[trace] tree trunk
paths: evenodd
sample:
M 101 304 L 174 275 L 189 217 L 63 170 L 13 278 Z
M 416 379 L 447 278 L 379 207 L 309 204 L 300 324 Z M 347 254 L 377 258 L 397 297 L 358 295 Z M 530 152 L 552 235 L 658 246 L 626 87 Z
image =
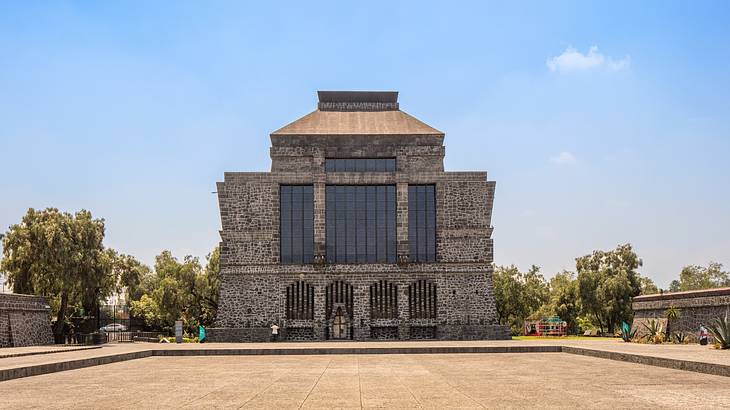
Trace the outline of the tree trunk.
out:
M 53 330 L 55 342 L 58 343 L 63 343 L 64 334 L 63 334 L 65 322 L 65 313 L 67 308 L 68 302 L 68 293 L 64 291 L 61 296 L 61 299 L 55 325 Z
M 666 334 L 666 339 L 670 341 L 671 341 L 671 336 L 670 329 L 671 319 L 668 318 L 667 321 L 666 330 L 665 328 Z

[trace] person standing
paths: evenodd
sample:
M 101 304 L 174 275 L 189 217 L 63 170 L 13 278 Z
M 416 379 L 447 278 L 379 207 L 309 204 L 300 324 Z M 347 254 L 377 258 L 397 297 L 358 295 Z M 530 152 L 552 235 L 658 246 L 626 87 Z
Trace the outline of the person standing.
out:
M 272 341 L 276 342 L 278 339 L 278 334 L 279 326 L 274 323 L 274 324 L 271 325 L 271 333 Z

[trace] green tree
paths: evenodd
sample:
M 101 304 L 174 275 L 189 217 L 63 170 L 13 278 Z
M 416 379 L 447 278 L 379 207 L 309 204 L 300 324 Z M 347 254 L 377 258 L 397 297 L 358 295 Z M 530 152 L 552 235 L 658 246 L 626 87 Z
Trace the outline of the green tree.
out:
M 160 328 L 172 328 L 176 320 L 182 319 L 187 329 L 192 332 L 198 324 L 209 325 L 213 324 L 217 310 L 218 292 L 220 281 L 219 252 L 217 248 L 208 256 L 208 262 L 204 270 L 198 259 L 188 255 L 181 261 L 175 258 L 170 251 L 164 251 L 156 257 L 154 274 L 147 276 L 141 286 L 143 290 L 140 299 L 131 301 L 131 311 L 134 316 L 142 317 L 148 325 Z
M 568 332 L 572 334 L 576 333 L 578 328 L 577 319 L 580 313 L 579 294 L 578 283 L 573 272 L 564 271 L 555 275 L 549 282 L 549 301 L 541 311 L 541 316 L 549 316 L 554 315 L 559 317 L 566 322 L 568 328 Z
M 124 254 L 119 254 L 113 250 L 107 248 L 107 254 L 112 266 L 112 271 L 116 285 L 115 291 L 118 293 L 124 292 L 128 302 L 134 300 L 139 300 L 143 293 L 142 283 L 147 277 L 151 275 L 151 269 L 137 260 L 132 256 Z
M 221 281 L 220 276 L 220 250 L 218 246 L 206 257 L 207 263 L 203 275 L 199 278 L 195 288 L 200 305 L 201 314 L 199 322 L 205 326 L 212 326 L 216 318 L 218 307 L 220 285 Z
M 23 217 L 19 224 L 12 225 L 2 237 L 3 255 L 0 268 L 6 272 L 14 292 L 47 296 L 56 318 L 53 331 L 57 341 L 62 340 L 69 306 L 98 303 L 98 299 L 104 297 L 114 285 L 111 265 L 102 243 L 104 236 L 104 219 L 93 219 L 90 212 L 82 210 L 74 214 L 64 213 L 54 208 L 37 211 L 31 208 Z
M 640 277 L 637 269 L 642 266 L 642 262 L 633 250 L 630 244 L 624 244 L 611 251 L 595 251 L 591 254 L 576 259 L 580 300 L 583 312 L 589 315 L 594 323 L 602 332 L 606 331 L 613 333 L 617 325 L 624 321 L 630 322 L 633 313 L 631 309 L 632 298 L 640 294 L 641 290 Z
M 525 273 L 521 272 L 513 265 L 508 267 L 498 266 L 493 275 L 493 284 L 498 316 L 500 323 L 511 326 L 513 334 L 520 334 L 523 330 L 524 320 L 537 312 L 546 302 L 549 296 L 548 286 L 543 277 L 539 272 L 539 267 L 534 265 Z
M 679 291 L 685 291 L 724 287 L 730 286 L 730 274 L 722 269 L 724 265 L 711 261 L 707 267 L 692 265 L 686 266 L 681 270 L 679 280 L 672 281 L 670 285 L 670 291 L 674 292 Z
M 659 289 L 655 284 L 652 279 L 648 278 L 649 277 L 641 276 L 640 279 L 641 295 L 647 295 L 659 293 Z

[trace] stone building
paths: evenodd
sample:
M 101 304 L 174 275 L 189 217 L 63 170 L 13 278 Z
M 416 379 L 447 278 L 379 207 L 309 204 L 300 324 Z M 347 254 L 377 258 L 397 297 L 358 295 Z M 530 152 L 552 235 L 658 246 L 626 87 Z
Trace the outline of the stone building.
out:
M 316 110 L 270 134 L 271 172 L 227 172 L 217 188 L 222 224 L 220 300 L 216 327 L 208 330 L 210 341 L 269 341 L 271 324 L 278 324 L 283 340 L 458 339 L 508 339 L 509 328 L 498 325 L 492 286 L 493 241 L 491 219 L 495 182 L 487 180 L 487 172 L 444 172 L 444 133 L 399 110 L 396 92 L 321 92 Z
M 0 293 L 0 347 L 16 347 L 54 344 L 50 321 L 50 308 L 47 304 L 45 298 L 41 296 L 24 295 L 20 294 Z
M 713 322 L 715 318 L 722 317 L 730 313 L 730 288 L 720 288 L 666 293 L 638 296 L 633 299 L 632 306 L 634 313 L 634 321 L 632 327 L 642 332 L 641 323 L 645 323 L 653 319 L 660 321 L 666 329 L 666 310 L 673 306 L 679 310 L 678 318 L 670 322 L 670 329 L 672 333 L 679 331 L 693 333 L 698 333 L 701 324 L 707 325 Z

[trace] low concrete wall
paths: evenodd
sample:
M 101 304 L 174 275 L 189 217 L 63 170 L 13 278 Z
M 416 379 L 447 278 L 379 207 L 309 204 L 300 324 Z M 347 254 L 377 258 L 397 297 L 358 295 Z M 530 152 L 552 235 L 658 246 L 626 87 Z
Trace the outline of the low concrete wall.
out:
M 718 317 L 723 317 L 730 309 L 730 288 L 719 288 L 684 292 L 676 292 L 641 296 L 634 298 L 632 306 L 635 314 L 634 321 L 644 321 L 651 319 L 665 318 L 665 312 L 669 307 L 673 306 L 679 310 L 679 317 L 669 324 L 671 332 L 680 331 L 697 334 L 701 324 L 708 324 Z
M 498 325 L 459 325 L 455 326 L 443 325 L 437 325 L 433 335 L 420 339 L 427 340 L 511 340 L 510 327 Z M 252 327 L 248 328 L 206 328 L 206 337 L 209 342 L 240 343 L 245 342 L 267 342 L 271 340 L 271 329 L 267 327 Z M 293 337 L 292 330 L 282 326 L 279 330 L 279 341 L 295 341 L 300 339 Z M 401 340 L 412 340 L 417 339 L 412 333 L 400 332 L 407 336 Z M 317 340 L 312 337 L 306 340 Z
M 15 294 L 0 294 L 0 347 L 17 347 L 43 345 L 54 344 L 50 321 L 50 311 L 44 297 L 38 296 Z

